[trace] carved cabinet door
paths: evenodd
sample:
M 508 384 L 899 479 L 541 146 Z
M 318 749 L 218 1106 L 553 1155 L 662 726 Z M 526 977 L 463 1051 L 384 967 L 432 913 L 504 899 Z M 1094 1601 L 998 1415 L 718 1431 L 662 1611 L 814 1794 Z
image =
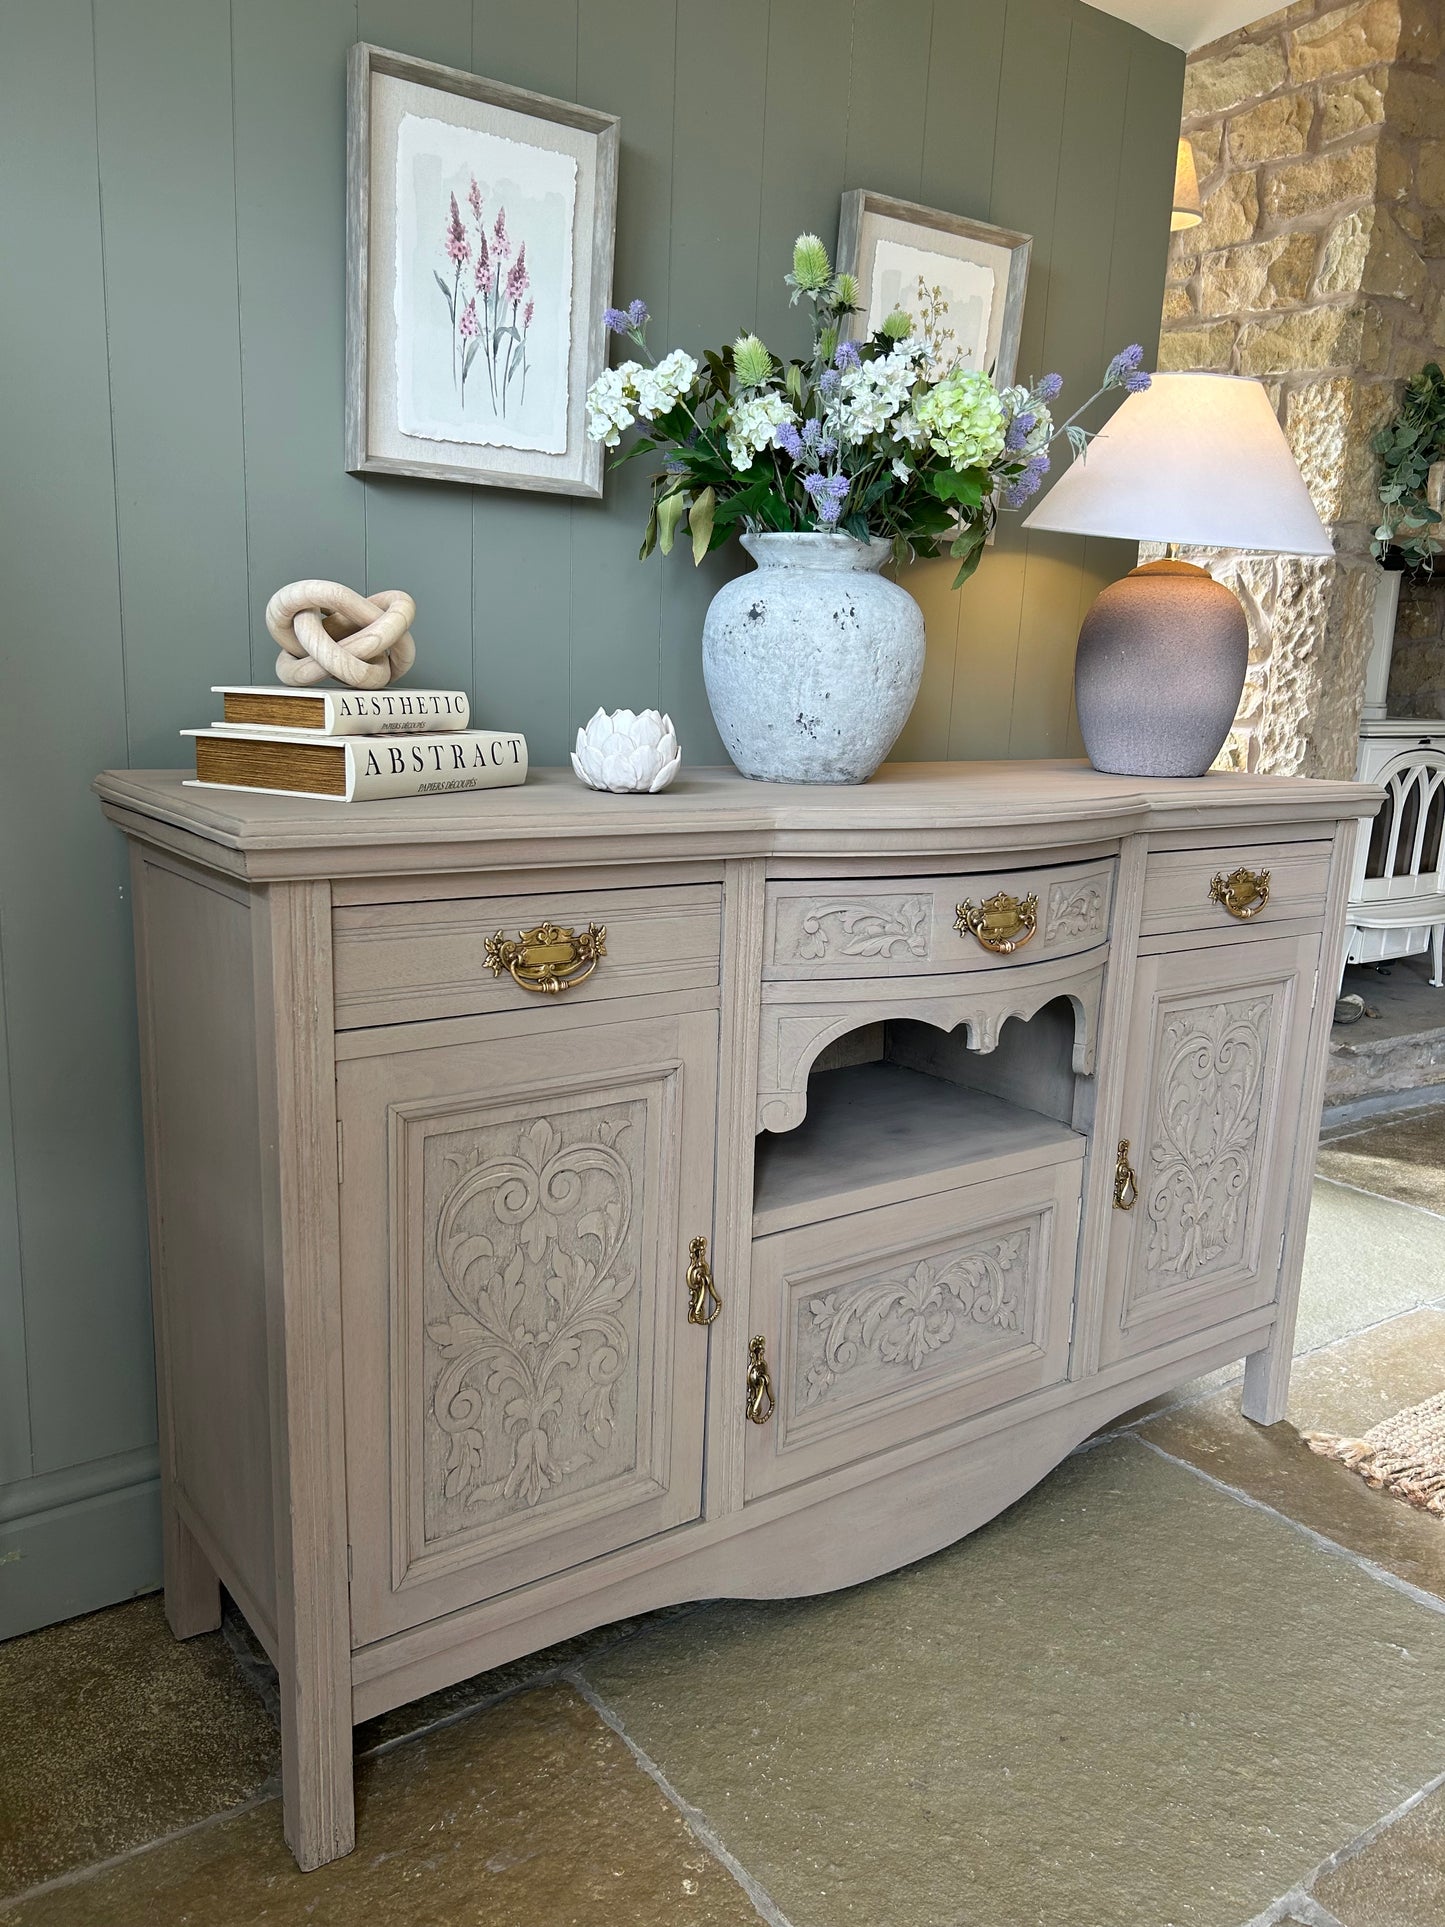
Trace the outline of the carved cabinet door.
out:
M 1101 1356 L 1104 1362 L 1132 1356 L 1268 1306 L 1277 1296 L 1282 1242 L 1319 949 L 1319 937 L 1268 939 L 1253 936 L 1188 952 L 1143 956 L 1138 964 L 1120 1130 L 1129 1143 L 1117 1173 Z
M 678 1525 L 700 1513 L 707 1331 L 686 1321 L 688 1241 L 711 1232 L 717 1016 L 707 1013 L 562 1028 L 353 1058 L 339 1065 L 345 1407 L 353 1635 L 360 1645 Z

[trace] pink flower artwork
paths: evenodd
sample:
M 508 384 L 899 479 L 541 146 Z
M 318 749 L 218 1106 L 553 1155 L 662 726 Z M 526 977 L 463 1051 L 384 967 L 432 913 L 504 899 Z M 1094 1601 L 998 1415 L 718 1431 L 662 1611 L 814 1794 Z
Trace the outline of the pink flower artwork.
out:
M 434 276 L 450 317 L 452 374 L 461 406 L 467 408 L 467 382 L 479 353 L 487 375 L 486 392 L 493 414 L 505 420 L 513 393 L 519 402 L 525 398 L 528 369 L 528 340 L 536 312 L 524 238 L 517 244 L 515 258 L 504 206 L 499 206 L 489 235 L 483 217 L 483 192 L 474 175 L 465 194 L 475 233 L 469 232 L 453 191 L 443 226 L 443 252 L 451 270 L 450 278 L 438 269 Z M 463 304 L 460 294 L 461 269 L 473 260 L 473 291 Z

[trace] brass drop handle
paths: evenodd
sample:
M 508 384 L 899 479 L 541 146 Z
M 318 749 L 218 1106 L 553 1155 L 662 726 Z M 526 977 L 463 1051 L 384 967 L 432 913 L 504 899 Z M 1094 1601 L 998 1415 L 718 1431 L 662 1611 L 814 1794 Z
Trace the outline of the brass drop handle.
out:
M 1136 1175 L 1129 1161 L 1129 1139 L 1119 1141 L 1116 1161 L 1113 1201 L 1115 1208 L 1128 1212 L 1134 1208 L 1139 1195 Z
M 758 1426 L 766 1425 L 773 1415 L 776 1403 L 765 1355 L 765 1340 L 763 1336 L 753 1336 L 749 1346 L 749 1362 L 746 1380 L 746 1418 Z
M 1209 899 L 1223 906 L 1229 914 L 1238 920 L 1247 921 L 1258 915 L 1268 903 L 1270 892 L 1270 872 L 1266 870 L 1255 873 L 1241 866 L 1227 877 L 1217 872 L 1210 884 Z
M 959 934 L 972 934 L 984 948 L 999 954 L 1008 955 L 1019 949 L 1034 936 L 1037 925 L 1037 896 L 1031 893 L 1021 900 L 1001 891 L 978 906 L 966 899 L 956 906 L 955 926 Z
M 686 1274 L 686 1283 L 689 1295 L 687 1317 L 692 1324 L 708 1326 L 714 1321 L 722 1308 L 722 1300 L 715 1286 L 711 1269 L 707 1261 L 707 1239 L 701 1235 L 690 1240 L 690 1261 Z
M 485 963 L 498 978 L 505 968 L 519 988 L 546 995 L 560 994 L 589 978 L 606 952 L 606 927 L 590 923 L 582 934 L 547 920 L 509 940 L 500 930 L 485 942 Z

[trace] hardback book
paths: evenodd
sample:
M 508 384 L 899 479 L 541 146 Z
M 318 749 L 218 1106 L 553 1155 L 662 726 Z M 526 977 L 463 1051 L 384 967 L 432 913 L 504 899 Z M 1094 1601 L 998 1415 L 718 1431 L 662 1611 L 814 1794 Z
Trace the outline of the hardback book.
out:
M 348 801 L 460 792 L 523 784 L 528 770 L 527 746 L 522 733 L 477 730 L 442 734 L 297 740 L 295 733 L 212 728 L 182 731 L 195 739 L 196 785 Z
M 465 692 L 397 689 L 367 690 L 274 686 L 213 686 L 212 692 L 223 696 L 223 717 L 217 726 L 293 732 L 301 736 L 353 736 L 410 732 L 431 733 L 467 729 L 470 717 L 469 700 Z

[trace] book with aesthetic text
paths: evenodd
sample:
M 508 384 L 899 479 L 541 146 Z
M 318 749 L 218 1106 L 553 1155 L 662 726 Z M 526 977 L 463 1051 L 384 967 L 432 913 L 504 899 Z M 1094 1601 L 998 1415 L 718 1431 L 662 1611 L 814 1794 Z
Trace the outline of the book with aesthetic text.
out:
M 212 692 L 223 696 L 222 719 L 215 727 L 294 733 L 304 738 L 316 735 L 336 737 L 405 733 L 436 733 L 466 730 L 470 719 L 469 699 L 463 691 L 408 690 L 400 688 L 364 689 L 273 686 L 213 686 Z
M 526 741 L 522 733 L 480 730 L 421 735 L 341 737 L 300 740 L 289 732 L 211 728 L 181 732 L 195 739 L 196 786 L 223 787 L 351 802 L 405 796 L 455 793 L 523 784 L 529 767 Z

